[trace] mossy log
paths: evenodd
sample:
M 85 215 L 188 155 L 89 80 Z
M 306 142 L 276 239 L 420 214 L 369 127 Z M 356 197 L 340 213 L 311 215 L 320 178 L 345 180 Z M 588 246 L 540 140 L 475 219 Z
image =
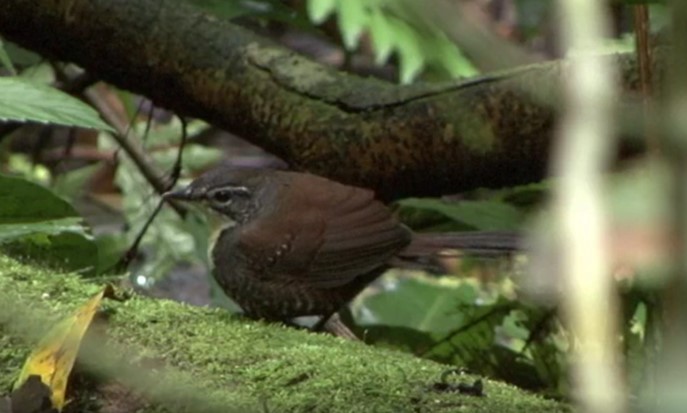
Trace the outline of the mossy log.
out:
M 528 412 L 567 412 L 570 406 L 545 399 L 500 382 L 483 379 L 485 395 L 481 397 L 438 389 L 435 384 L 449 367 L 400 352 L 277 325 L 245 320 L 231 315 L 219 308 L 204 308 L 132 294 L 122 301 L 106 300 L 104 306 L 105 317 L 91 328 L 83 345 L 75 371 L 69 383 L 67 411 L 97 411 L 288 412 Z M 59 318 L 70 314 L 104 286 L 74 274 L 39 268 L 0 255 L 0 387 L 6 390 L 10 388 L 32 346 Z M 458 379 L 470 384 L 478 378 L 467 375 Z

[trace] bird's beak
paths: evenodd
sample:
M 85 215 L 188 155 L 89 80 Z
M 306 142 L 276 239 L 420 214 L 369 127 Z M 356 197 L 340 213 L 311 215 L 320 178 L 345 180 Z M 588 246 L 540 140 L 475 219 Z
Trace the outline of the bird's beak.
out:
M 195 199 L 192 189 L 190 187 L 186 187 L 180 189 L 168 191 L 162 195 L 163 199 L 168 200 L 191 201 Z

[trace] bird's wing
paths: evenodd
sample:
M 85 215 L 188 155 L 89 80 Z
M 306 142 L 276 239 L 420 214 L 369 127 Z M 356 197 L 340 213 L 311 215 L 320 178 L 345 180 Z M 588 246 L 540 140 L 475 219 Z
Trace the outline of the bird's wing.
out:
M 332 288 L 349 283 L 357 277 L 365 275 L 384 265 L 391 257 L 410 242 L 410 231 L 396 220 L 387 207 L 375 199 L 372 191 L 344 185 L 315 176 L 298 174 L 292 180 L 288 199 L 282 199 L 282 205 L 267 216 L 245 226 L 240 237 L 239 248 L 246 254 L 259 251 L 264 267 L 262 277 L 268 279 L 276 276 L 282 282 L 289 280 L 297 281 L 307 279 L 308 284 L 316 288 Z

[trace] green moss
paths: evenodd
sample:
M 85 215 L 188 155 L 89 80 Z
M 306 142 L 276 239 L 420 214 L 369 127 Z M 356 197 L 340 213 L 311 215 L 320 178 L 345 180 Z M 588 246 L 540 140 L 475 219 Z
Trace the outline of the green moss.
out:
M 402 353 L 377 348 L 363 344 L 277 325 L 269 325 L 233 317 L 220 309 L 200 308 L 169 301 L 135 296 L 125 301 L 108 303 L 111 315 L 107 320 L 106 332 L 110 339 L 127 349 L 130 361 L 158 360 L 158 364 L 166 364 L 173 367 L 170 374 L 160 374 L 164 379 L 184 383 L 186 389 L 203 389 L 203 399 L 224 400 L 227 406 L 247 405 L 260 406 L 268 411 L 291 412 L 432 412 L 451 411 L 472 412 L 558 412 L 569 411 L 566 406 L 535 396 L 501 383 L 485 380 L 485 397 L 436 392 L 430 387 L 447 367 Z M 19 302 L 41 301 L 50 309 L 65 314 L 87 300 L 99 287 L 88 283 L 72 274 L 53 274 L 0 257 L 0 289 Z M 27 351 L 6 335 L 0 336 L 4 348 L 0 352 L 0 384 L 9 384 Z M 466 376 L 463 381 L 470 382 L 476 377 Z

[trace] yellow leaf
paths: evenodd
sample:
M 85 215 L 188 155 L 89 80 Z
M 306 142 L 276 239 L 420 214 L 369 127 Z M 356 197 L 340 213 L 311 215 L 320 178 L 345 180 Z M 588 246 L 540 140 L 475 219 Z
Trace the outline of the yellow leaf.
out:
M 26 361 L 14 388 L 18 388 L 32 375 L 40 376 L 42 382 L 50 388 L 53 406 L 59 410 L 64 406 L 66 389 L 68 378 L 79 350 L 82 339 L 100 305 L 103 297 L 113 297 L 114 293 L 112 286 L 108 285 L 103 290 L 94 296 L 71 315 L 62 320 L 47 333 L 33 350 Z

